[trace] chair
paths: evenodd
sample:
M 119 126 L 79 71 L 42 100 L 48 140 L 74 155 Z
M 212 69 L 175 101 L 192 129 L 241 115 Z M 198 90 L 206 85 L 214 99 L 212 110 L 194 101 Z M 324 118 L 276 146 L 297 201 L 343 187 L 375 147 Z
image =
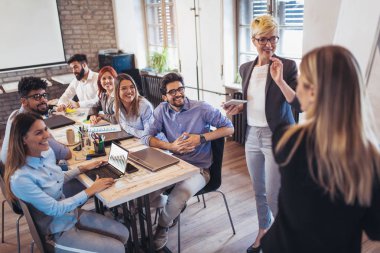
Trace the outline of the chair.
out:
M 213 158 L 213 162 L 210 168 L 210 180 L 206 186 L 193 196 L 197 196 L 202 195 L 203 200 L 204 204 L 204 208 L 206 208 L 205 200 L 203 195 L 207 193 L 212 192 L 217 192 L 221 194 L 223 198 L 228 215 L 232 230 L 234 235 L 236 234 L 232 219 L 230 213 L 227 201 L 225 195 L 222 191 L 218 190 L 221 185 L 222 177 L 222 173 L 221 173 L 223 157 L 224 145 L 224 137 L 211 141 L 212 150 Z M 181 249 L 180 242 L 180 214 L 178 217 L 178 252 L 180 253 L 180 247 Z
M 20 239 L 19 224 L 20 220 L 23 216 L 23 213 L 21 209 L 18 205 L 18 204 L 12 201 L 6 197 L 5 184 L 4 180 L 3 179 L 4 166 L 2 162 L 0 162 L 0 185 L 1 191 L 2 193 L 5 198 L 6 199 L 2 201 L 2 237 L 1 242 L 4 243 L 4 232 L 5 208 L 5 202 L 8 202 L 9 206 L 12 208 L 13 212 L 19 215 L 19 216 L 16 221 L 16 225 L 17 245 L 18 253 L 20 253 Z
M 31 214 L 29 209 L 30 205 L 26 203 L 21 200 L 19 200 L 20 205 L 27 221 L 28 226 L 33 240 L 31 244 L 31 252 L 33 253 L 34 248 L 34 244 L 37 244 L 37 246 L 41 253 L 47 253 L 54 252 L 54 246 L 46 242 L 45 238 L 39 230 Z

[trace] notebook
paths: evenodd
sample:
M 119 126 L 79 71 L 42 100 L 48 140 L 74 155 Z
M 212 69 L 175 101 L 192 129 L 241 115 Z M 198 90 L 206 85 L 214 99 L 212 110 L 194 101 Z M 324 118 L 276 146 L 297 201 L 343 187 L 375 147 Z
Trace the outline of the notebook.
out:
M 130 154 L 130 159 L 135 162 L 150 170 L 154 172 L 159 170 L 170 166 L 175 164 L 179 162 L 179 159 L 173 156 L 167 154 L 163 152 L 157 150 L 153 148 L 148 147 L 148 148 L 138 151 L 131 153 Z
M 113 142 L 117 142 L 123 140 L 133 138 L 134 136 L 128 133 L 123 130 L 116 132 L 103 133 L 99 135 L 105 135 L 105 145 L 108 146 Z
M 98 168 L 85 172 L 85 174 L 89 177 L 94 181 L 95 181 L 97 174 L 101 178 L 112 178 L 116 179 L 122 177 L 126 172 L 131 173 L 139 170 L 128 162 L 129 151 L 119 145 L 115 143 L 112 143 L 111 146 L 107 164 L 103 165 Z
M 48 128 L 53 129 L 63 127 L 69 125 L 75 124 L 75 121 L 66 117 L 62 115 L 52 115 L 52 116 L 44 120 L 45 123 Z

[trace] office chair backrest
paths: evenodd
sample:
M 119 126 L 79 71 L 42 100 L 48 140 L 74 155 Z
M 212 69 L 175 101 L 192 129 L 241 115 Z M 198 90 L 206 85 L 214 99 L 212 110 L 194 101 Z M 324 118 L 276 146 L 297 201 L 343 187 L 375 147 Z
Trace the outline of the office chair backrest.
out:
M 213 156 L 213 162 L 210 168 L 210 180 L 206 186 L 195 195 L 197 195 L 202 194 L 216 190 L 221 186 L 222 178 L 221 170 L 222 168 L 223 155 L 225 139 L 224 140 L 224 137 L 211 141 L 212 152 Z
M 1 191 L 2 193 L 9 205 L 13 210 L 16 214 L 20 215 L 23 213 L 21 209 L 21 208 L 18 203 L 14 202 L 8 198 L 7 197 L 5 187 L 5 183 L 3 177 L 5 169 L 5 168 L 4 164 L 0 161 L 0 185 Z
M 21 200 L 19 200 L 20 205 L 24 213 L 24 215 L 27 221 L 28 226 L 34 242 L 37 246 L 41 253 L 54 252 L 54 246 L 50 245 L 45 242 L 45 238 L 39 230 L 38 227 L 33 218 L 30 211 L 30 208 L 34 208 L 31 205 L 26 203 Z

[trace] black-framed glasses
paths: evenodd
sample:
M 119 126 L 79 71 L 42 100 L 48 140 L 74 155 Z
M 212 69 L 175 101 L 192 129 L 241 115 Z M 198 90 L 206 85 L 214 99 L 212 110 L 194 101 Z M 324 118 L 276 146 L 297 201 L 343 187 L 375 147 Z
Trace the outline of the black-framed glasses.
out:
M 176 89 L 172 89 L 168 91 L 167 90 L 167 94 L 170 94 L 171 96 L 175 96 L 177 92 L 181 93 L 182 95 L 184 92 L 185 88 L 186 87 L 182 86 Z
M 260 38 L 256 38 L 254 37 L 255 40 L 261 45 L 265 45 L 269 42 L 268 41 L 272 44 L 277 44 L 278 40 L 279 42 L 279 37 L 277 36 L 273 36 L 269 38 L 264 37 Z
M 46 99 L 48 99 L 49 95 L 48 93 L 43 93 L 41 94 L 34 94 L 29 96 L 25 96 L 25 98 L 32 98 L 37 101 L 40 101 L 42 97 Z

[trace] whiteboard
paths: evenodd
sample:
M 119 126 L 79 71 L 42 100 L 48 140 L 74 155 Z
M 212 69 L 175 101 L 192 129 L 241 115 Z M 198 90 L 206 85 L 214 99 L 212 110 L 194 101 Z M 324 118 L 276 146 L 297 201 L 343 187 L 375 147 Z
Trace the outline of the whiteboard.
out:
M 334 44 L 342 45 L 350 50 L 354 55 L 358 61 L 362 72 L 366 80 L 368 79 L 370 68 L 375 51 L 379 34 L 380 6 L 380 1 L 366 0 L 346 0 L 341 2 L 341 6 L 334 40 Z
M 58 64 L 66 62 L 65 58 L 60 25 L 56 0 L 0 0 L 0 32 L 1 36 L 0 43 L 0 72 Z

